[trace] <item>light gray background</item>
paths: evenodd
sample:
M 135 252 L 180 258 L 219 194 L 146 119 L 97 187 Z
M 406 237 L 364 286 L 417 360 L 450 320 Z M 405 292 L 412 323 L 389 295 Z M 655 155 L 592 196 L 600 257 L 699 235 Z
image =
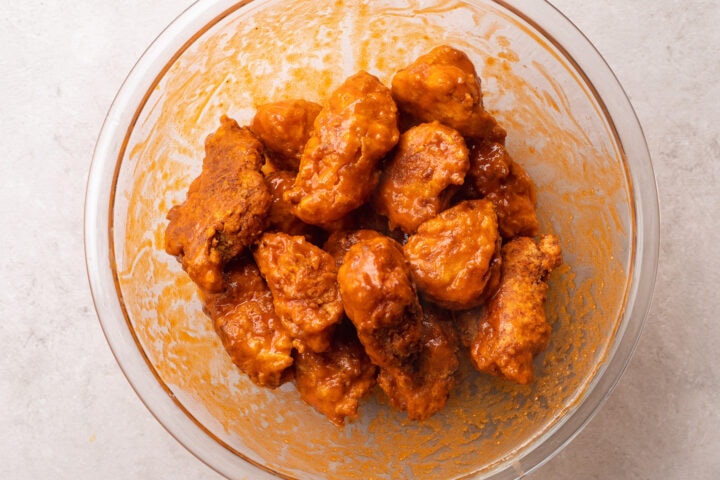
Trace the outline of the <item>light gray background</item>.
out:
M 0 477 L 14 479 L 178 478 L 215 479 L 220 477 L 190 454 L 160 426 L 136 396 L 111 355 L 94 312 L 85 273 L 82 237 L 83 195 L 92 152 L 101 123 L 120 84 L 146 46 L 191 0 L 71 1 L 0 1 Z M 661 251 L 656 293 L 638 349 L 625 374 L 602 410 L 567 448 L 527 478 L 534 479 L 712 479 L 720 477 L 720 293 L 720 231 L 715 222 L 720 216 L 720 3 L 716 0 L 553 0 L 554 4 L 582 29 L 616 73 L 641 119 L 655 167 L 661 206 Z

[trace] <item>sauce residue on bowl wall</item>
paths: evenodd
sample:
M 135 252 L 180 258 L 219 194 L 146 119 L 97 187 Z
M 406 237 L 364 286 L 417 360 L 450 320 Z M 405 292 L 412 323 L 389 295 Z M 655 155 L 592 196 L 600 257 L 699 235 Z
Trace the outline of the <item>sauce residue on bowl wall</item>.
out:
M 198 425 L 227 448 L 288 477 L 301 472 L 343 479 L 431 477 L 450 478 L 490 468 L 534 441 L 580 399 L 611 344 L 624 303 L 629 271 L 633 220 L 621 150 L 592 92 L 558 49 L 527 24 L 496 6 L 476 6 L 456 1 L 437 2 L 429 9 L 419 1 L 406 1 L 401 6 L 320 0 L 272 10 L 272 2 L 238 8 L 203 33 L 167 68 L 139 112 L 138 120 L 129 138 L 118 180 L 114 217 L 117 277 L 130 327 L 157 378 Z M 554 330 L 548 351 L 538 359 L 538 377 L 533 385 L 520 386 L 464 369 L 465 380 L 451 398 L 445 411 L 418 425 L 384 405 L 379 394 L 360 408 L 361 419 L 339 430 L 305 405 L 291 384 L 270 391 L 256 387 L 233 366 L 199 305 L 195 289 L 174 260 L 163 252 L 166 211 L 181 198 L 200 169 L 205 136 L 216 128 L 222 113 L 248 124 L 257 104 L 289 97 L 321 101 L 334 86 L 359 69 L 368 70 L 388 85 L 395 71 L 442 42 L 466 51 L 475 62 L 483 82 L 485 105 L 508 131 L 507 149 L 529 172 L 538 185 L 540 231 L 556 233 L 561 239 L 565 263 L 552 277 L 547 312 Z

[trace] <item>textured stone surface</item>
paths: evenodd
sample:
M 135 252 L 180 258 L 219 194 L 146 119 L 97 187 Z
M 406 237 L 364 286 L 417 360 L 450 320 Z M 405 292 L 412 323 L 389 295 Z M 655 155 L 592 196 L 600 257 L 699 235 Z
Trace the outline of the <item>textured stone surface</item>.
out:
M 0 5 L 0 131 L 2 186 L 0 193 L 0 423 L 0 454 L 4 478 L 24 479 L 47 478 L 173 478 L 218 479 L 218 475 L 196 459 L 163 430 L 133 392 L 113 358 L 95 316 L 85 274 L 82 239 L 83 193 L 93 148 L 102 120 L 125 75 L 149 43 L 191 0 L 76 1 L 71 2 L 28 0 Z M 655 297 L 635 355 L 614 392 L 593 420 L 567 447 L 527 479 L 595 479 L 716 478 L 720 471 L 720 332 L 720 296 L 715 291 L 720 282 L 720 230 L 714 222 L 720 215 L 720 4 L 715 0 L 678 2 L 674 0 L 552 0 L 596 45 L 623 84 L 645 131 L 656 172 L 661 206 L 661 253 Z

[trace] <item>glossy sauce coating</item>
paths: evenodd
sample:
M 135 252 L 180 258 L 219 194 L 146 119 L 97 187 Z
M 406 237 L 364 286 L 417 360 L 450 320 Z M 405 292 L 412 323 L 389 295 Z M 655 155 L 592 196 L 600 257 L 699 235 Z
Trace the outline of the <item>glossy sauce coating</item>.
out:
M 357 418 L 360 401 L 376 383 L 377 367 L 370 362 L 351 325 L 343 324 L 334 332 L 329 350 L 321 353 L 315 353 L 310 351 L 298 352 L 295 359 L 295 384 L 302 398 L 336 425 L 343 425 L 346 418 L 351 420 Z
M 223 116 L 221 128 L 208 138 L 204 171 L 189 189 L 198 211 L 211 207 L 217 215 L 244 226 L 258 208 L 261 223 L 240 241 L 214 238 L 207 249 L 217 262 L 198 262 L 204 275 L 190 275 L 200 287 L 204 306 L 232 360 L 259 385 L 274 387 L 292 376 L 302 398 L 337 426 L 356 417 L 360 401 L 377 381 L 393 407 L 405 411 L 411 420 L 425 420 L 443 407 L 456 383 L 459 345 L 468 346 L 476 369 L 524 384 L 532 379 L 532 358 L 547 345 L 544 322 L 544 291 L 540 286 L 553 266 L 534 276 L 532 264 L 518 260 L 533 255 L 512 253 L 516 236 L 537 234 L 534 185 L 525 171 L 504 150 L 505 132 L 483 108 L 480 82 L 466 54 L 443 45 L 422 56 L 394 77 L 392 92 L 375 77 L 361 70 L 338 87 L 323 107 L 300 99 L 260 105 L 249 130 Z M 201 216 L 186 215 L 183 223 L 172 219 L 165 240 L 172 243 L 182 227 L 202 227 Z M 546 236 L 539 249 L 547 251 L 546 265 L 560 263 L 558 244 Z M 412 125 L 401 136 L 398 129 L 399 113 Z M 242 181 L 262 179 L 265 188 L 245 187 Z M 233 188 L 237 191 L 216 196 L 215 189 Z M 238 199 L 250 195 L 257 201 L 237 204 Z M 173 207 L 169 218 L 188 206 Z M 253 257 L 242 254 L 249 247 Z
M 408 130 L 401 135 L 397 149 L 389 163 L 385 167 L 375 195 L 375 204 L 379 212 L 389 218 L 390 228 L 400 227 L 405 233 L 413 233 L 421 223 L 435 216 L 447 207 L 455 190 L 450 187 L 462 185 L 469 166 L 468 151 L 463 138 L 457 131 L 438 122 L 421 124 Z
M 482 100 L 481 83 L 474 66 L 465 53 L 447 45 L 442 45 L 419 57 L 409 66 L 397 72 L 392 81 L 392 94 L 400 109 L 420 122 L 438 121 L 458 131 L 465 137 L 504 139 L 506 134 L 491 115 L 485 111 Z
M 470 159 L 470 167 L 462 193 L 469 198 L 486 198 L 493 202 L 497 212 L 500 231 L 503 238 L 509 239 L 518 236 L 537 236 L 539 228 L 536 211 L 536 193 L 533 181 L 524 169 L 512 159 L 502 144 L 490 141 L 471 142 Z
M 283 170 L 297 171 L 305 144 L 311 135 L 314 121 L 321 109 L 321 105 L 301 99 L 293 99 L 263 104 L 256 107 L 256 113 L 249 127 L 263 143 L 273 165 L 277 168 Z
M 192 280 L 206 291 L 221 291 L 223 287 L 222 265 L 245 250 L 264 230 L 271 197 L 260 170 L 263 160 L 263 146 L 247 128 L 242 128 L 232 119 L 222 116 L 220 128 L 207 138 L 205 147 L 206 153 L 201 174 L 190 184 L 185 202 L 172 208 L 167 215 L 169 222 L 165 232 L 165 248 L 168 253 L 177 257 Z
M 445 407 L 448 398 L 457 381 L 456 374 L 459 364 L 457 353 L 459 348 L 458 337 L 448 314 L 428 303 L 422 306 L 423 316 L 421 327 L 421 336 L 417 354 L 405 361 L 400 369 L 381 369 L 378 379 L 378 384 L 386 393 L 392 405 L 399 410 L 407 411 L 408 417 L 412 420 L 424 420 Z
M 276 170 L 265 175 L 265 179 L 271 195 L 271 204 L 267 215 L 268 229 L 283 232 L 292 235 L 302 235 L 310 240 L 319 235 L 317 227 L 307 224 L 295 216 L 292 211 L 292 205 L 284 199 L 284 192 L 291 188 L 294 183 L 295 178 L 295 174 L 286 170 Z
M 456 309 L 473 308 L 485 300 L 487 285 L 492 290 L 494 282 L 499 274 L 499 257 L 500 242 L 495 211 L 492 203 L 486 200 L 472 200 L 459 203 L 420 225 L 416 234 L 410 236 L 403 248 L 404 254 L 409 263 L 413 279 L 421 292 L 433 301 L 447 308 Z
M 314 131 L 304 149 L 294 187 L 285 194 L 287 200 L 293 204 L 295 214 L 305 222 L 320 226 L 336 221 L 366 202 L 377 182 L 378 172 L 375 168 L 378 162 L 398 141 L 397 108 L 388 89 L 376 77 L 362 71 L 350 77 L 331 94 L 327 104 L 320 112 L 315 120 Z
M 258 269 L 250 257 L 243 257 L 228 264 L 224 272 L 226 289 L 220 293 L 200 291 L 204 309 L 213 321 L 214 328 L 234 363 L 258 385 L 274 388 L 289 378 L 289 369 L 293 363 L 292 350 L 292 337 L 275 313 L 272 296 Z
M 323 249 L 332 255 L 336 262 L 338 269 L 343 265 L 345 255 L 350 248 L 361 241 L 381 237 L 384 235 L 377 231 L 369 229 L 361 229 L 357 230 L 337 230 L 330 235 L 323 245 Z

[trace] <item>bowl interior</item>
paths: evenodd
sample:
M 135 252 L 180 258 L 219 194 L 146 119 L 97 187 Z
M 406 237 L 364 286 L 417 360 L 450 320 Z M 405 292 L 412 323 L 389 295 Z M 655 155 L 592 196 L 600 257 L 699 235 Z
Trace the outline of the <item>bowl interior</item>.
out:
M 525 467 L 508 468 L 541 443 L 588 394 L 611 353 L 625 308 L 635 252 L 636 229 L 632 190 L 624 152 L 612 120 L 587 77 L 535 23 L 505 5 L 489 1 L 456 2 L 396 1 L 358 2 L 315 0 L 308 2 L 258 1 L 232 6 L 208 19 L 201 31 L 192 33 L 168 63 L 144 75 L 147 85 L 119 144 L 109 219 L 111 248 L 110 259 L 123 318 L 101 320 L 119 323 L 131 333 L 133 342 L 113 348 L 122 365 L 124 355 L 140 355 L 176 412 L 162 422 L 198 456 L 229 477 L 245 478 L 251 471 L 256 479 L 268 472 L 284 477 L 355 479 L 378 478 L 458 478 L 472 474 L 513 476 Z M 483 82 L 484 103 L 508 131 L 507 149 L 527 169 L 538 186 L 540 231 L 559 235 L 566 263 L 552 275 L 547 314 L 554 327 L 550 347 L 536 360 L 537 379 L 531 386 L 519 386 L 466 370 L 463 383 L 440 413 L 423 423 L 408 422 L 403 414 L 391 410 L 379 394 L 362 404 L 359 420 L 339 430 L 301 401 L 292 383 L 273 391 L 256 387 L 232 365 L 199 305 L 195 288 L 174 258 L 163 252 L 163 236 L 168 208 L 182 201 L 189 183 L 200 171 L 205 137 L 217 128 L 220 115 L 227 114 L 242 124 L 251 121 L 256 103 L 298 97 L 321 102 L 344 78 L 363 68 L 389 84 L 394 72 L 436 45 L 447 43 L 465 51 L 475 63 Z M 153 412 L 161 408 L 139 391 Z

